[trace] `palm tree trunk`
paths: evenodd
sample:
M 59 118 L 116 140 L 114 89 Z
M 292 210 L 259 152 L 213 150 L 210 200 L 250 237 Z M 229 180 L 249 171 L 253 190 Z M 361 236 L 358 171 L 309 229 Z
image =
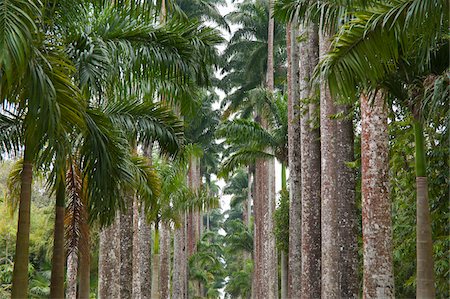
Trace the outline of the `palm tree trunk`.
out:
M 415 141 L 416 186 L 417 200 L 417 238 L 416 242 L 417 260 L 417 298 L 436 298 L 434 272 L 433 249 L 431 219 L 428 198 L 428 188 L 426 172 L 426 155 L 424 143 L 423 126 L 417 116 L 414 123 Z
M 79 283 L 79 287 L 78 298 L 81 299 L 90 299 L 90 269 L 91 259 L 90 254 L 91 250 L 90 243 L 90 228 L 88 222 L 84 222 L 81 225 L 83 226 L 82 230 L 86 233 L 81 237 L 85 240 L 81 240 L 85 249 L 80 255 Z M 84 209 L 86 206 L 84 204 Z
M 133 252 L 133 198 L 132 194 L 125 197 L 126 210 L 120 216 L 120 295 L 121 299 L 128 299 L 132 297 L 133 281 L 132 283 L 133 267 L 133 260 L 132 256 Z
M 290 25 L 287 51 L 288 49 L 288 56 L 288 68 L 291 68 L 288 72 L 288 148 L 289 170 L 289 200 L 290 204 L 289 211 L 289 243 L 288 288 L 288 298 L 301 298 L 301 249 L 301 218 L 301 138 L 301 133 L 299 101 L 299 49 L 297 41 L 297 32 L 298 24 L 295 18 Z
M 159 241 L 159 224 L 155 222 L 154 246 L 153 250 L 154 250 L 152 257 L 152 271 L 151 294 L 152 294 L 151 298 L 154 299 L 159 299 L 160 297 L 160 262 Z
M 337 119 L 337 136 L 339 136 L 336 147 L 337 163 L 337 187 L 339 232 L 338 232 L 340 251 L 339 265 L 340 273 L 340 298 L 358 298 L 359 294 L 358 269 L 358 253 L 357 230 L 357 216 L 355 191 L 356 183 L 356 176 L 355 171 L 346 164 L 354 160 L 354 139 L 352 118 Z M 351 112 L 351 107 L 342 105 L 337 107 L 337 113 L 347 116 Z
M 99 275 L 98 284 L 99 282 L 98 290 L 100 299 L 115 298 L 120 298 L 120 290 L 119 286 L 120 282 L 120 250 L 119 246 L 120 238 L 120 228 L 119 217 L 117 217 L 114 223 L 107 227 L 102 228 L 100 234 L 99 263 Z
M 258 298 L 278 298 L 278 289 L 277 264 L 277 256 L 275 242 L 275 235 L 273 234 L 274 222 L 273 215 L 275 208 L 275 167 L 274 160 L 256 160 L 255 183 L 256 181 L 255 199 L 260 201 L 261 216 L 261 221 L 256 224 L 260 225 L 260 232 L 261 236 L 258 239 L 260 243 L 258 247 L 262 250 L 260 253 L 260 272 L 256 274 L 258 294 Z M 268 91 L 273 92 L 274 86 L 274 56 L 273 58 L 274 45 L 273 41 L 274 37 L 274 23 L 272 1 L 269 1 L 268 47 L 268 51 L 266 84 Z M 261 123 L 263 127 L 267 127 L 267 121 L 262 118 Z
M 144 208 L 142 205 L 139 217 L 139 253 L 140 269 L 139 273 L 141 298 L 144 299 L 151 299 L 151 286 L 152 276 L 151 269 L 152 271 L 151 260 L 151 254 L 152 240 L 151 225 L 147 222 Z
M 50 289 L 50 298 L 64 298 L 65 259 L 64 242 L 64 223 L 65 201 L 65 179 L 61 178 L 58 184 L 56 192 L 55 222 L 54 233 L 54 240 L 52 262 L 51 278 Z
M 288 254 L 283 251 L 281 251 L 281 266 L 280 264 L 281 270 L 281 299 L 288 299 L 288 276 Z
M 340 297 L 339 279 L 341 270 L 339 266 L 340 246 L 338 242 L 339 220 L 338 210 L 337 183 L 337 139 L 341 138 L 337 134 L 337 122 L 334 118 L 337 110 L 332 98 L 326 81 L 322 80 L 320 86 L 320 121 L 321 143 L 321 196 L 322 202 L 321 207 L 322 257 L 322 283 L 321 285 L 322 297 L 331 299 Z M 332 36 L 321 31 L 320 36 L 320 57 L 325 56 L 329 50 Z
M 172 287 L 173 289 L 172 294 L 172 298 L 187 299 L 187 292 L 186 288 L 187 284 L 186 273 L 187 264 L 186 247 L 186 241 L 185 234 L 186 236 L 185 224 L 186 218 L 184 215 L 182 218 L 180 227 L 175 229 L 174 238 L 174 248 L 173 271 Z
M 29 248 L 30 220 L 31 198 L 32 176 L 32 168 L 33 166 L 31 158 L 30 148 L 25 144 L 22 173 L 21 178 L 21 188 L 19 208 L 18 225 L 16 240 L 16 253 L 14 261 L 13 277 L 12 282 L 12 294 L 11 298 L 16 299 L 28 298 L 28 270 Z
M 170 232 L 170 226 L 163 222 L 161 228 L 160 251 L 160 293 L 162 299 L 169 299 L 170 295 L 170 249 L 171 251 L 170 245 L 170 241 L 171 237 Z
M 395 291 L 394 287 L 392 243 L 391 203 L 389 195 L 389 157 L 387 112 L 383 93 L 379 91 L 375 96 L 374 100 L 369 102 L 369 96 L 361 95 L 361 125 L 362 129 L 361 138 L 362 184 L 362 219 L 364 264 L 363 279 L 363 298 L 394 298 Z
M 302 238 L 301 242 L 302 270 L 301 287 L 302 297 L 309 298 L 320 298 L 321 294 L 321 227 L 320 223 L 321 219 L 321 202 L 320 197 L 321 187 L 320 175 L 321 171 L 320 150 L 320 138 L 319 130 L 314 128 L 312 123 L 317 108 L 313 102 L 303 106 L 305 112 L 301 118 L 301 155 L 302 207 Z M 306 27 L 301 26 L 301 35 L 307 37 L 306 44 L 300 47 L 300 99 L 309 99 L 313 98 L 313 91 L 311 85 L 310 79 L 318 60 L 318 29 L 317 25 L 309 25 Z
M 68 257 L 67 260 L 67 277 L 66 298 L 76 298 L 77 290 L 77 286 L 78 264 L 78 256 L 77 252 L 71 252 Z
M 250 227 L 251 223 L 251 217 L 252 193 L 252 173 L 249 165 L 248 170 L 248 174 L 247 193 L 246 207 L 245 224 L 248 226 L 246 227 Z
M 133 299 L 140 299 L 142 296 L 141 292 L 140 273 L 140 266 L 141 266 L 139 258 L 139 238 L 140 234 L 139 223 L 139 205 L 137 196 L 135 196 L 133 202 L 133 289 L 132 293 L 133 295 Z

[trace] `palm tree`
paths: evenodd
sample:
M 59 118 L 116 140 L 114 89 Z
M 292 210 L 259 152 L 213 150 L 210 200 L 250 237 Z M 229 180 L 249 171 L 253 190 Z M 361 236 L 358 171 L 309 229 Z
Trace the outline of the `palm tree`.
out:
M 2 95 L 12 106 L 16 106 L 18 114 L 23 120 L 23 125 L 20 132 L 20 138 L 23 142 L 23 164 L 21 193 L 19 207 L 19 215 L 15 262 L 14 266 L 12 298 L 27 298 L 28 286 L 28 254 L 29 242 L 32 169 L 41 149 L 46 144 L 57 145 L 59 136 L 58 132 L 66 130 L 72 125 L 81 122 L 80 114 L 76 111 L 81 107 L 78 102 L 79 94 L 73 84 L 71 78 L 73 68 L 60 48 L 50 46 L 47 42 L 50 31 L 44 28 L 41 16 L 46 13 L 45 8 L 31 3 L 13 2 L 2 2 L 3 9 L 6 13 L 2 31 L 2 40 L 8 42 L 2 44 L 3 55 L 1 64 L 3 73 L 1 85 Z
M 370 5 L 360 13 L 351 18 L 338 34 L 334 44 L 334 48 L 322 65 L 322 70 L 329 75 L 330 87 L 344 95 L 355 94 L 354 86 L 359 86 L 367 90 L 382 87 L 396 96 L 399 94 L 392 87 L 390 75 L 397 72 L 406 74 L 410 77 L 414 77 L 415 73 L 400 66 L 410 64 L 423 71 L 429 69 L 431 59 L 436 56 L 431 55 L 444 39 L 443 24 L 448 18 L 448 3 L 440 1 L 431 1 L 424 6 L 417 1 L 399 1 L 398 3 L 376 4 Z M 416 138 L 417 211 L 418 234 L 417 239 L 417 295 L 423 297 L 434 297 L 435 291 L 434 283 L 431 232 L 425 184 L 424 183 L 424 157 L 422 143 L 423 138 L 420 121 L 415 112 L 416 118 L 415 130 Z M 365 295 L 375 295 L 373 271 L 365 268 Z M 370 244 L 365 243 L 365 266 L 378 265 L 367 256 Z M 374 222 L 363 222 L 364 232 L 372 234 Z M 378 250 L 386 256 L 384 252 L 390 250 L 390 244 L 373 244 L 380 246 Z M 345 75 L 341 77 L 336 75 L 344 66 L 346 70 Z M 375 102 L 381 105 L 386 105 L 377 96 Z M 392 282 L 385 288 L 390 288 L 389 294 L 393 294 Z M 390 239 L 390 227 L 385 232 Z M 362 101 L 367 102 L 367 97 L 362 97 Z M 412 46 L 417 39 L 421 42 Z M 423 27 L 424 21 L 430 26 Z M 378 112 L 383 111 L 382 107 L 378 107 Z M 416 97 L 411 103 L 418 102 Z M 362 64 L 362 57 L 367 60 Z M 384 217 L 390 218 L 389 212 Z M 402 82 L 408 85 L 408 80 Z M 386 180 L 385 176 L 380 178 L 382 180 Z M 387 202 L 384 207 L 390 207 Z M 370 107 L 365 103 L 363 107 Z M 384 268 L 390 269 L 392 265 Z M 428 14 L 422 14 L 426 10 Z M 385 151 L 388 147 L 382 147 Z M 393 258 L 389 257 L 387 262 Z

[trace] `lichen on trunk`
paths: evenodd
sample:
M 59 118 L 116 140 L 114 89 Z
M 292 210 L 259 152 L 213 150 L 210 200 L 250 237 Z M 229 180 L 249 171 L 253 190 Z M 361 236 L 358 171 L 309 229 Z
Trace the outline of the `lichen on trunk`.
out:
M 361 139 L 362 185 L 362 219 L 363 241 L 364 270 L 363 275 L 363 298 L 394 298 L 395 291 L 394 286 L 392 244 L 391 202 L 389 195 L 389 160 L 387 109 L 382 91 L 378 91 L 371 102 L 366 94 L 361 95 L 361 124 L 362 130 Z

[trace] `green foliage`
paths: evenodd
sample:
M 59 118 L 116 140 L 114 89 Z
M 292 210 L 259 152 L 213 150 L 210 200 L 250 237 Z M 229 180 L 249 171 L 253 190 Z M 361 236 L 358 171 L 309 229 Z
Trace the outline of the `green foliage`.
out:
M 287 190 L 282 190 L 280 193 L 280 198 L 279 205 L 275 211 L 274 217 L 275 223 L 274 232 L 276 239 L 276 243 L 277 249 L 286 253 L 289 251 L 289 194 Z
M 414 164 L 414 136 L 411 116 L 402 115 L 400 110 L 396 115 L 398 121 L 390 123 L 390 149 L 391 193 L 393 201 L 394 258 L 394 269 L 396 288 L 396 296 L 402 298 L 415 296 L 416 258 L 416 227 L 415 223 L 416 213 L 415 179 Z M 436 128 L 436 123 L 425 130 L 426 134 L 427 172 L 429 188 L 429 199 L 432 223 L 433 242 L 437 297 L 442 298 L 448 297 L 449 293 L 448 282 L 449 277 L 448 268 L 448 255 L 450 248 L 450 239 L 448 235 L 450 228 L 448 222 L 450 215 L 447 208 L 449 195 L 448 184 L 448 177 L 444 174 L 449 172 L 449 158 L 448 145 L 442 143 L 449 139 L 448 126 L 441 130 Z M 440 122 L 443 116 L 438 116 L 436 120 Z
M 223 249 L 219 242 L 210 241 L 219 238 L 218 234 L 207 230 L 201 238 L 197 245 L 197 250 L 189 259 L 189 280 L 192 282 L 200 282 L 205 288 L 206 298 L 217 298 L 218 291 L 223 287 L 224 277 L 224 269 L 222 261 Z

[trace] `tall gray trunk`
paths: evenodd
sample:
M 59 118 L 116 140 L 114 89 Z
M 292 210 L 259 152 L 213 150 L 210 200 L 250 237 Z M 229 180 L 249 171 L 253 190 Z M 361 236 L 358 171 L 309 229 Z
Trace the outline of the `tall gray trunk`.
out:
M 67 266 L 66 283 L 67 287 L 66 288 L 66 298 L 76 298 L 77 290 L 77 283 L 78 261 L 78 255 L 75 251 L 70 253 L 67 259 Z
M 171 248 L 170 244 L 171 236 L 171 230 L 169 225 L 163 222 L 161 227 L 160 240 L 160 289 L 161 299 L 170 299 L 170 254 Z
M 172 290 L 172 298 L 187 299 L 187 278 L 186 274 L 187 268 L 186 240 L 185 235 L 186 235 L 185 224 L 185 216 L 182 217 L 180 228 L 175 228 L 174 237 L 174 250 L 173 267 Z
M 321 79 L 320 90 L 320 121 L 321 143 L 321 200 L 322 198 L 321 213 L 322 251 L 322 283 L 321 285 L 322 297 L 331 299 L 340 297 L 339 277 L 341 270 L 339 266 L 340 249 L 341 249 L 338 238 L 338 229 L 339 217 L 338 213 L 337 180 L 337 139 L 341 138 L 337 134 L 337 123 L 334 118 L 337 110 L 330 93 L 327 82 Z M 331 36 L 321 31 L 320 36 L 320 56 L 322 57 L 327 54 L 330 47 L 330 42 Z
M 275 209 L 275 160 L 268 160 L 266 161 L 257 161 L 257 175 L 259 176 L 260 198 L 262 202 L 261 209 L 262 224 L 261 231 L 262 235 L 260 240 L 262 244 L 261 271 L 259 278 L 259 283 L 262 297 L 270 299 L 278 298 L 278 271 L 276 270 L 278 267 L 274 230 L 274 221 L 273 216 Z M 269 0 L 268 46 L 267 71 L 267 89 L 272 93 L 274 89 L 274 34 L 273 1 Z M 262 125 L 267 127 L 267 121 L 262 118 Z
M 151 299 L 151 278 L 152 277 L 151 270 L 151 249 L 152 245 L 151 226 L 146 220 L 146 216 L 145 213 L 143 205 L 140 210 L 139 219 L 139 253 L 140 268 L 139 272 L 141 299 Z
M 152 275 L 151 292 L 152 296 L 150 297 L 153 299 L 160 299 L 160 254 L 158 253 L 154 253 L 152 257 Z
M 298 24 L 296 18 L 291 22 L 288 49 L 288 54 L 290 51 L 288 66 L 289 70 L 288 75 L 288 131 L 289 185 L 289 245 L 288 298 L 301 298 L 301 200 L 301 137 L 299 89 L 299 49 L 297 40 L 298 34 Z
M 120 295 L 121 299 L 129 299 L 132 297 L 133 281 L 132 282 L 133 274 L 133 205 L 133 195 L 129 195 L 125 198 L 126 210 L 120 216 Z
M 361 125 L 362 129 L 361 138 L 362 184 L 362 219 L 364 263 L 363 282 L 363 298 L 394 298 L 395 291 L 394 287 L 392 243 L 391 203 L 389 193 L 389 159 L 387 108 L 384 101 L 384 94 L 379 90 L 373 101 L 369 101 L 369 96 L 361 95 Z
M 339 279 L 340 283 L 340 298 L 358 298 L 359 294 L 358 269 L 358 254 L 357 231 L 357 217 L 355 192 L 356 178 L 355 170 L 349 167 L 347 163 L 354 160 L 354 139 L 352 118 L 337 119 L 337 136 L 339 136 L 337 143 L 337 160 L 338 164 L 337 169 L 338 174 L 337 181 L 337 186 L 339 225 L 339 230 L 338 234 L 340 247 L 340 256 L 339 263 L 340 275 Z M 337 109 L 338 114 L 342 114 L 346 116 L 351 112 L 351 107 L 347 106 L 338 106 Z
M 281 272 L 281 299 L 288 299 L 288 254 L 283 251 L 281 251 L 281 266 L 280 264 Z
M 319 130 L 314 128 L 313 121 L 318 109 L 314 103 L 310 101 L 308 105 L 303 105 L 303 111 L 301 119 L 301 151 L 302 213 L 302 238 L 301 242 L 302 270 L 301 287 L 302 285 L 302 297 L 309 298 L 320 298 L 321 294 L 321 227 L 320 223 L 321 219 L 320 178 L 320 137 Z M 313 71 L 318 61 L 318 29 L 317 25 L 309 25 L 307 26 L 301 26 L 301 34 L 306 40 L 306 44 L 300 47 L 300 99 L 312 99 L 314 95 L 310 80 Z
M 120 298 L 119 278 L 120 270 L 120 249 L 119 247 L 120 237 L 119 233 L 120 229 L 120 219 L 118 216 L 115 222 L 109 226 L 101 229 L 100 234 L 99 263 L 98 295 L 100 299 L 116 298 Z
M 139 222 L 140 215 L 139 203 L 136 195 L 133 202 L 133 260 L 133 289 L 132 293 L 134 299 L 139 299 L 142 297 L 141 290 L 141 282 L 140 273 L 141 265 L 139 251 L 140 253 L 139 242 L 140 233 Z

